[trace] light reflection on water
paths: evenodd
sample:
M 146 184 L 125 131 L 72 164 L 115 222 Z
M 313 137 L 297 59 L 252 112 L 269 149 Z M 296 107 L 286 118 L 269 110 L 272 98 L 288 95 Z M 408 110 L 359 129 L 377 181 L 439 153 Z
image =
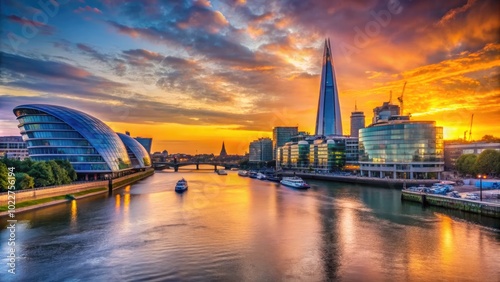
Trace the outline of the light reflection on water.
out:
M 86 281 L 123 280 L 176 281 L 180 280 L 311 281 L 337 280 L 380 281 L 433 280 L 499 281 L 500 223 L 492 219 L 435 208 L 423 208 L 417 204 L 400 202 L 400 191 L 317 181 L 311 181 L 312 187 L 309 191 L 299 191 L 283 187 L 275 183 L 240 177 L 233 172 L 226 176 L 219 176 L 210 172 L 188 172 L 176 173 L 160 172 L 149 178 L 116 191 L 111 195 L 101 195 L 18 215 L 17 246 L 20 256 L 15 280 L 34 281 L 56 281 L 67 280 Z M 189 190 L 181 195 L 173 191 L 175 181 L 184 176 L 189 182 Z M 3 227 L 1 241 L 6 242 L 8 233 Z M 2 244 L 2 252 L 7 253 L 6 244 Z

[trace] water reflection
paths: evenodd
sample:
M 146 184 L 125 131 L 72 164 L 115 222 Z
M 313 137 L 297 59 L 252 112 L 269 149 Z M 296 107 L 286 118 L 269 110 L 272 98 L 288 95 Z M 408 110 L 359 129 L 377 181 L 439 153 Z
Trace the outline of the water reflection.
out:
M 401 202 L 399 191 L 317 181 L 311 181 L 312 187 L 309 191 L 297 191 L 274 183 L 239 177 L 231 171 L 228 176 L 219 176 L 213 173 L 157 173 L 148 179 L 115 191 L 110 195 L 102 195 L 31 212 L 18 216 L 28 224 L 18 232 L 25 259 L 21 262 L 20 269 L 25 269 L 17 278 L 24 281 L 45 280 L 69 280 L 94 281 L 117 280 L 134 281 L 138 280 L 175 281 L 181 280 L 274 281 L 288 280 L 309 281 L 401 281 L 466 280 L 497 281 L 500 249 L 499 229 L 492 225 L 481 225 L 452 212 L 430 209 Z M 174 193 L 175 181 L 184 176 L 189 181 L 189 190 L 182 194 Z M 8 234 L 2 229 L 0 238 L 5 239 Z M 75 258 L 79 259 L 70 266 L 64 266 Z

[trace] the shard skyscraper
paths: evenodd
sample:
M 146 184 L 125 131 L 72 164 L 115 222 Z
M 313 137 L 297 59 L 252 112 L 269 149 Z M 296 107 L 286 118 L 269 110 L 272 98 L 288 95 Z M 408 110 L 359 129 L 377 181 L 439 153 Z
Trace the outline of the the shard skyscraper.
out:
M 342 135 L 342 125 L 339 101 L 336 79 L 332 60 L 330 40 L 328 38 L 325 43 L 322 67 L 321 81 L 319 98 L 315 134 L 317 135 Z

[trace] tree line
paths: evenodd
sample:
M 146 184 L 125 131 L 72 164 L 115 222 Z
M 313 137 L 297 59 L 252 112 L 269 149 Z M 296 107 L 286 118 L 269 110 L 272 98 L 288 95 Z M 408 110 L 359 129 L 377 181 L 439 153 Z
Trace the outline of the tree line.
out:
M 6 191 L 8 186 L 8 168 L 14 168 L 15 176 L 15 189 L 19 190 L 35 188 L 56 185 L 70 184 L 77 179 L 77 174 L 70 162 L 66 160 L 34 161 L 28 158 L 22 161 L 14 159 L 10 159 L 6 158 L 0 159 L 0 187 L 1 191 Z
M 488 175 L 491 177 L 500 176 L 500 151 L 495 150 L 491 149 L 486 149 L 480 155 L 470 154 L 466 154 L 462 155 L 457 159 L 456 164 L 456 169 L 460 174 L 474 176 L 478 174 L 483 174 Z

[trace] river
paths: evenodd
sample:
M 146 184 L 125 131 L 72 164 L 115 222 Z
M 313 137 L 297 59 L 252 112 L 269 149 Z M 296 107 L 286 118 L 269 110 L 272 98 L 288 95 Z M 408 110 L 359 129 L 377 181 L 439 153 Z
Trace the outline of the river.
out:
M 275 183 L 240 177 L 234 171 L 223 177 L 211 172 L 185 171 L 176 173 L 160 172 L 133 185 L 116 190 L 112 195 L 104 194 L 20 214 L 16 218 L 16 275 L 7 273 L 8 231 L 3 217 L 1 230 L 2 270 L 1 280 L 14 281 L 297 281 L 500 281 L 500 220 L 434 207 L 423 208 L 418 203 L 400 202 L 400 191 L 388 189 L 311 180 L 311 190 L 301 191 L 281 186 Z M 183 194 L 176 194 L 173 189 L 176 181 L 182 177 L 189 181 L 189 190 Z

